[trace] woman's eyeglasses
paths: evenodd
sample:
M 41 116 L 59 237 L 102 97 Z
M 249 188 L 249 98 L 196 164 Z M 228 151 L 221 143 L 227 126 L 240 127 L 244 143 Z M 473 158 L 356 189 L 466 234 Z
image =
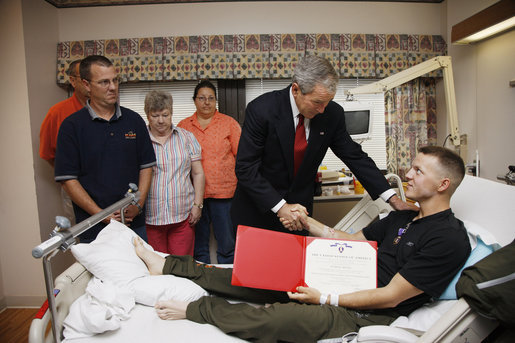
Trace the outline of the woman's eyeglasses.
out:
M 206 98 L 207 97 L 201 96 L 197 96 L 196 99 L 201 102 L 212 102 L 216 101 L 216 98 L 211 96 Z

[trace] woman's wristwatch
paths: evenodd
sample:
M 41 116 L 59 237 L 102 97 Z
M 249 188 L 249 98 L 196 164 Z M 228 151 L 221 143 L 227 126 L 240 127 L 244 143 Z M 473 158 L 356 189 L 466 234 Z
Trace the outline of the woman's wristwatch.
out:
M 193 206 L 195 206 L 199 208 L 200 209 L 204 208 L 203 207 L 203 204 L 201 203 L 199 204 L 193 203 Z

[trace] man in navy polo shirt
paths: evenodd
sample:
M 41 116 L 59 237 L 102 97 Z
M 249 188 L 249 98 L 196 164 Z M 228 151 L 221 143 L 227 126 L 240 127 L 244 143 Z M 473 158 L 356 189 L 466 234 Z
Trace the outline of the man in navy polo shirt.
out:
M 141 196 L 137 205 L 131 205 L 127 207 L 124 214 L 126 223 L 140 236 L 146 240 L 144 205 L 152 177 L 152 167 L 157 163 L 145 123 L 137 113 L 118 105 L 118 89 L 119 79 L 111 61 L 103 56 L 94 55 L 86 58 L 80 63 L 80 76 L 85 87 L 90 92 L 90 98 L 85 107 L 64 120 L 59 131 L 57 143 L 55 165 L 55 180 L 62 183 L 65 190 L 72 199 L 77 222 L 81 221 L 123 198 L 131 182 L 138 185 Z M 109 223 L 110 219 L 121 220 L 121 215 L 119 211 L 79 236 L 81 242 L 91 242 L 103 228 Z

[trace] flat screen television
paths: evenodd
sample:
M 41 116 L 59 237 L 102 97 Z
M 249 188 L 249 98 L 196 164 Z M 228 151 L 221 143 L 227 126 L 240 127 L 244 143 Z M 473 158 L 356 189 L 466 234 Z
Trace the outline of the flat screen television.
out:
M 370 139 L 372 135 L 372 124 L 373 120 L 372 109 L 372 104 L 370 103 L 355 101 L 348 101 L 341 104 L 344 109 L 346 128 L 352 139 L 358 141 Z

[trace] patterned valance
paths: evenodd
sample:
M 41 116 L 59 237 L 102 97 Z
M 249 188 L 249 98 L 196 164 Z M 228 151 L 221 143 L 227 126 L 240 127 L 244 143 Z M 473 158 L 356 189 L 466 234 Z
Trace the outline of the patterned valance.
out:
M 290 78 L 294 67 L 298 60 L 308 54 L 318 54 L 330 59 L 342 78 L 384 78 L 433 57 L 446 54 L 446 43 L 440 35 L 376 34 L 235 34 L 230 35 L 173 36 L 165 37 L 72 41 L 58 43 L 57 60 L 57 84 L 67 83 L 68 79 L 65 72 L 70 62 L 94 54 L 103 55 L 111 59 L 124 82 L 184 80 L 195 80 L 203 78 L 222 79 L 267 78 Z

